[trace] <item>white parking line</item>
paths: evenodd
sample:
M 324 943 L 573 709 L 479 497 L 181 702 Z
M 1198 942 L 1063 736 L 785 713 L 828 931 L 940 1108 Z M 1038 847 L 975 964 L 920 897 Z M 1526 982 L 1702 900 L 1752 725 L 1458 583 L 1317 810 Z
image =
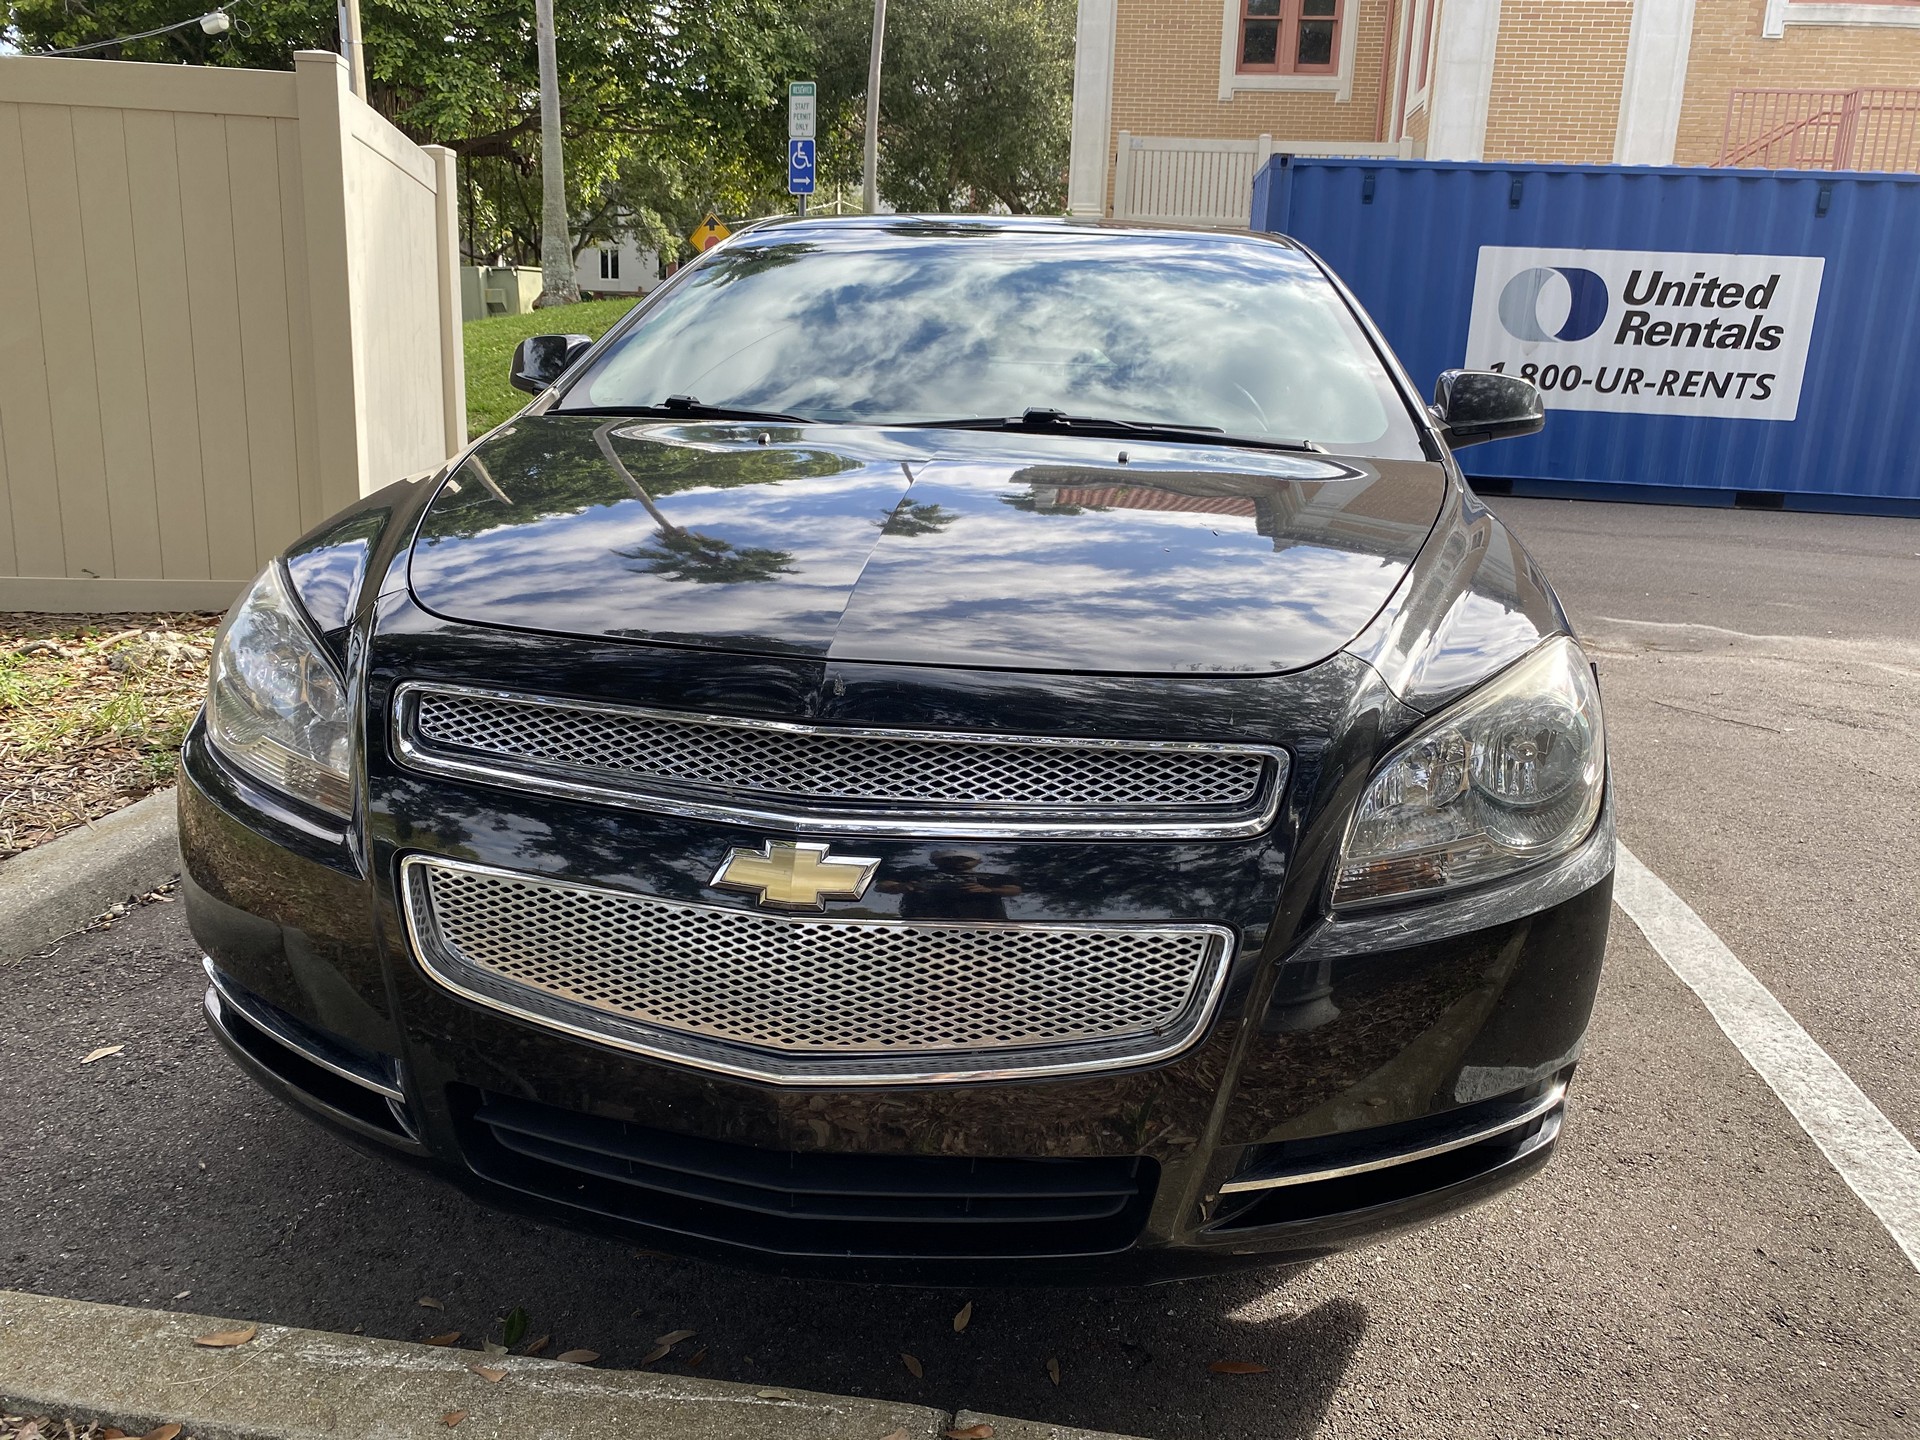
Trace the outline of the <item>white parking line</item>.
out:
M 1693 990 L 1755 1071 L 1767 1082 L 1850 1187 L 1877 1216 L 1916 1269 L 1920 1269 L 1920 1153 L 1681 898 L 1623 845 L 1619 846 L 1613 897 L 1678 977 Z

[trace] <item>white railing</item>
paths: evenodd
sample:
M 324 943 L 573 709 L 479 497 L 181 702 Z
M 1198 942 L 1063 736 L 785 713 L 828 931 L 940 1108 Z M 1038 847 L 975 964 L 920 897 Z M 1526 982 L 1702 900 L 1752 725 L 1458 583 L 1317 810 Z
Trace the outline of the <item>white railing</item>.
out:
M 1112 214 L 1114 218 L 1184 225 L 1244 227 L 1250 223 L 1253 179 L 1274 154 L 1370 158 L 1417 158 L 1419 151 L 1411 140 L 1388 144 L 1340 141 L 1276 141 L 1266 133 L 1252 140 L 1136 136 L 1122 129 L 1118 135 Z

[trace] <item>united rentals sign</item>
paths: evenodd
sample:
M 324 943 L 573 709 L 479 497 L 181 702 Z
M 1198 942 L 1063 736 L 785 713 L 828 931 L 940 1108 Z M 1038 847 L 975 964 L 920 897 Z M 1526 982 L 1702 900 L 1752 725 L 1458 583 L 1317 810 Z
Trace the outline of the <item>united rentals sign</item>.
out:
M 1777 420 L 1795 420 L 1825 264 L 1821 257 L 1486 246 L 1479 250 L 1465 365 L 1521 375 L 1539 384 L 1549 408 Z

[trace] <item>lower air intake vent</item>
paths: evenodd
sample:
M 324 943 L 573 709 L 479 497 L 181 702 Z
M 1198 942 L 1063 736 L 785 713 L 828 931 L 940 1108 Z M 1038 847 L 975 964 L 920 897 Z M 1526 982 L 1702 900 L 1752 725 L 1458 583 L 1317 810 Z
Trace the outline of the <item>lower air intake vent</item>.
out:
M 1003 1258 L 1099 1255 L 1126 1249 L 1140 1234 L 1153 1198 L 1159 1167 L 1147 1158 L 997 1159 L 785 1152 L 672 1134 L 529 1101 L 459 1088 L 452 1093 L 470 1165 L 482 1178 L 562 1204 L 690 1237 L 785 1256 L 854 1258 Z

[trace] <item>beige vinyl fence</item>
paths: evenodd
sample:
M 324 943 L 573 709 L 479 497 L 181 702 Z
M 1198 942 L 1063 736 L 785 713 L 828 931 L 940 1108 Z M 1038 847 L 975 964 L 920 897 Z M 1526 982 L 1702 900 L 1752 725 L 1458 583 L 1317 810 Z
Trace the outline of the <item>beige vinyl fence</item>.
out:
M 29 57 L 0 58 L 0 611 L 222 608 L 276 551 L 334 511 L 387 482 L 437 465 L 465 441 L 453 153 L 416 146 L 349 92 L 344 62 L 329 52 L 301 52 L 291 73 Z
M 1253 140 L 1141 136 L 1122 129 L 1117 138 L 1113 209 L 1114 218 L 1167 224 L 1245 228 L 1250 222 L 1254 178 L 1274 154 L 1399 158 L 1417 158 L 1419 151 L 1411 140 L 1397 143 L 1278 141 L 1266 133 Z

